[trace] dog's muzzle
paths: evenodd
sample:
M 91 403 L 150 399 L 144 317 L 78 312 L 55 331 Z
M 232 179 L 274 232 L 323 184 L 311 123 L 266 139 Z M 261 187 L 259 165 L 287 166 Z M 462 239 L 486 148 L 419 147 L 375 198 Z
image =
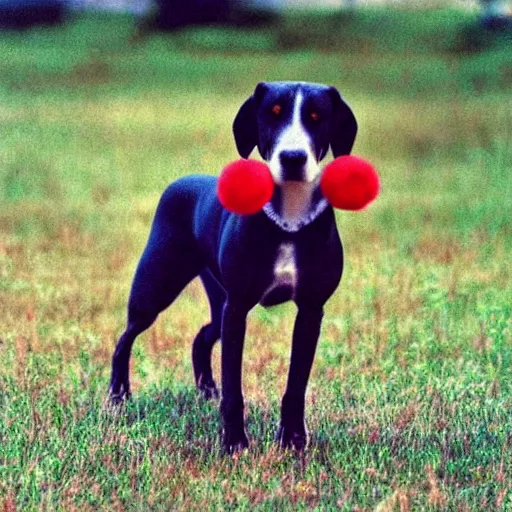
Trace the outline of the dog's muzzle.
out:
M 304 181 L 306 177 L 305 168 L 306 170 L 307 157 L 308 159 L 306 152 L 302 150 L 282 150 L 279 155 L 279 160 L 281 168 L 281 176 L 283 182 L 290 181 Z

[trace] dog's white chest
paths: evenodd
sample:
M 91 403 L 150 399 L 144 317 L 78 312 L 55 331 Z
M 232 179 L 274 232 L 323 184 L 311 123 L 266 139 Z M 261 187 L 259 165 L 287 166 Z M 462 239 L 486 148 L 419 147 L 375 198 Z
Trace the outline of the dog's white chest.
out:
M 261 299 L 260 304 L 266 307 L 279 304 L 295 298 L 295 293 L 298 282 L 298 272 L 296 262 L 295 246 L 290 243 L 283 243 L 278 248 L 273 269 L 272 281 L 266 289 Z
M 289 243 L 284 243 L 279 246 L 276 261 L 274 265 L 274 282 L 272 283 L 272 287 L 282 285 L 288 285 L 295 289 L 297 282 L 297 270 L 295 256 L 295 248 L 293 244 Z
M 283 243 L 278 248 L 276 258 L 273 269 L 273 277 L 272 281 L 264 293 L 261 304 L 265 306 L 269 306 L 285 302 L 294 298 L 298 279 L 298 274 L 296 262 L 295 246 L 290 243 Z

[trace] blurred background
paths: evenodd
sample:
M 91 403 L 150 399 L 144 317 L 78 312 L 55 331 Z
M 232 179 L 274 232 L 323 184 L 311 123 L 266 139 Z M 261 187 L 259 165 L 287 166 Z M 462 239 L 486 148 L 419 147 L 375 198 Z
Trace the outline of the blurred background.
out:
M 409 199 L 420 187 L 428 198 L 448 201 L 446 193 L 479 192 L 486 160 L 495 156 L 502 167 L 509 157 L 511 63 L 511 4 L 506 0 L 487 1 L 323 0 L 309 3 L 302 0 L 141 0 L 0 0 L 0 81 L 2 134 L 0 160 L 0 196 L 5 204 L 3 224 L 7 234 L 35 234 L 41 230 L 60 230 L 78 200 L 94 210 L 86 214 L 82 207 L 75 215 L 75 223 L 107 222 L 99 212 L 129 202 L 151 201 L 176 176 L 193 172 L 215 173 L 235 155 L 230 125 L 239 106 L 260 80 L 305 80 L 337 85 L 355 111 L 361 125 L 355 151 L 375 160 L 386 179 L 390 202 L 383 200 L 378 218 L 388 224 L 401 201 L 417 204 Z M 32 219 L 25 215 L 28 204 L 33 208 L 59 205 L 59 211 Z
M 512 8 L 509 1 L 377 0 L 189 0 L 0 0 L 0 79 L 3 131 L 0 178 L 3 198 L 13 208 L 17 201 L 57 199 L 66 203 L 79 198 L 108 201 L 161 189 L 174 176 L 192 171 L 215 173 L 223 162 L 234 155 L 229 125 L 239 105 L 259 80 L 305 80 L 336 84 L 353 106 L 362 124 L 356 151 L 410 169 L 410 161 L 422 169 L 432 160 L 443 168 L 440 158 L 461 166 L 460 152 L 491 140 L 500 145 L 487 130 L 508 131 L 508 96 L 512 79 L 510 51 Z M 492 128 L 487 125 L 486 118 L 494 119 Z

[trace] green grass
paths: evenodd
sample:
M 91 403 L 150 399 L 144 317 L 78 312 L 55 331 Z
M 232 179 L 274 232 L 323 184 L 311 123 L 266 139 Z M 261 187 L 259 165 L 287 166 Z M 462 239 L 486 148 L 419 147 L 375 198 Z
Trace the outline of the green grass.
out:
M 291 16 L 264 29 L 190 29 L 171 35 L 136 35 L 129 18 L 86 16 L 58 29 L 0 34 L 0 507 L 7 511 L 54 510 L 509 510 L 512 505 L 512 222 L 512 122 L 510 41 L 478 30 L 472 13 L 435 9 L 423 11 L 367 10 L 344 16 Z M 361 126 L 355 151 L 376 163 L 384 186 L 379 200 L 362 214 L 338 213 L 339 227 L 345 243 L 347 264 L 342 284 L 328 305 L 307 401 L 307 420 L 312 442 L 303 456 L 280 452 L 273 443 L 286 376 L 294 306 L 251 312 L 244 361 L 244 383 L 250 450 L 232 459 L 219 458 L 219 416 L 216 403 L 205 403 L 195 395 L 190 357 L 191 339 L 208 317 L 208 305 L 196 281 L 136 344 L 132 360 L 133 400 L 118 414 L 104 406 L 111 352 L 124 324 L 127 293 L 160 194 L 170 181 L 195 171 L 214 174 L 237 155 L 231 135 L 232 118 L 258 81 L 281 79 L 316 81 L 337 85 L 353 108 Z M 215 375 L 219 378 L 219 346 L 215 350 Z

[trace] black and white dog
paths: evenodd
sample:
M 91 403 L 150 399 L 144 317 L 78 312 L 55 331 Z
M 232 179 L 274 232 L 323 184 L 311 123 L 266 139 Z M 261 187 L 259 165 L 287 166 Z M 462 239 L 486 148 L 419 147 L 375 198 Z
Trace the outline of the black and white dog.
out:
M 357 124 L 354 115 L 335 88 L 318 84 L 287 82 L 259 83 L 253 94 L 241 107 L 234 121 L 233 130 L 238 152 L 246 159 L 255 147 L 269 166 L 276 185 L 274 195 L 261 212 L 245 217 L 225 211 L 216 195 L 217 178 L 208 176 L 189 176 L 178 180 L 166 189 L 158 206 L 147 245 L 137 268 L 129 299 L 127 328 L 118 341 L 113 357 L 110 396 L 115 403 L 130 395 L 129 358 L 135 338 L 155 321 L 159 313 L 169 306 L 192 279 L 199 275 L 207 292 L 211 309 L 211 321 L 200 330 L 193 343 L 192 356 L 197 387 L 207 398 L 218 395 L 211 368 L 212 346 L 221 338 L 223 448 L 228 454 L 248 446 L 244 423 L 241 369 L 247 314 L 257 304 L 269 306 L 293 300 L 298 308 L 293 334 L 290 370 L 281 410 L 281 421 L 277 439 L 283 447 L 305 448 L 306 440 L 304 414 L 305 394 L 322 321 L 324 304 L 338 287 L 343 267 L 343 252 L 332 208 L 319 192 L 320 163 L 330 146 L 335 157 L 350 153 L 356 136 Z

